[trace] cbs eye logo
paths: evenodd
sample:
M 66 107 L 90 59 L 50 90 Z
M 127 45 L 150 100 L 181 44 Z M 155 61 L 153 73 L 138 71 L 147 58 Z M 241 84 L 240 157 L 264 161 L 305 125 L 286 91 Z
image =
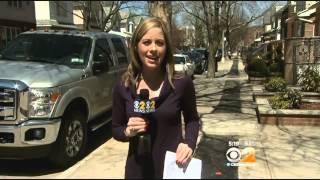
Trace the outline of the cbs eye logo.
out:
M 230 148 L 229 148 L 226 153 L 226 157 L 229 162 L 235 163 L 240 161 L 241 157 L 241 152 L 238 148 L 234 147 Z

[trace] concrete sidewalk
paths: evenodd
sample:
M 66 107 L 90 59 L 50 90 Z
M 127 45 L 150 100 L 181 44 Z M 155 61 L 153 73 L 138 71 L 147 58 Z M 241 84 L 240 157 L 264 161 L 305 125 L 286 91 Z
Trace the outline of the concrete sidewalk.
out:
M 196 152 L 195 157 L 202 159 L 203 163 L 202 178 L 234 179 L 255 178 L 263 179 L 294 178 L 320 178 L 320 137 L 318 127 L 294 126 L 281 126 L 264 125 L 258 124 L 255 110 L 256 106 L 252 97 L 252 85 L 247 83 L 247 76 L 243 70 L 243 65 L 240 59 L 236 59 L 219 62 L 218 71 L 215 78 L 205 78 L 205 75 L 196 75 L 194 82 L 196 88 L 197 100 L 197 107 L 201 120 L 201 129 Z M 124 173 L 125 162 L 127 154 L 128 143 L 121 143 L 112 138 L 90 154 L 84 159 L 56 178 L 71 178 L 82 179 L 109 178 L 124 179 Z M 249 142 L 256 151 L 256 161 L 251 167 L 231 167 L 227 166 L 226 152 L 230 148 L 229 142 L 238 142 Z M 245 147 L 240 144 L 240 148 Z
M 238 178 L 242 179 L 249 178 L 267 179 L 290 178 L 320 178 L 320 159 L 318 155 L 320 152 L 320 137 L 318 127 L 302 126 L 284 126 L 264 125 L 258 124 L 255 108 L 256 106 L 252 96 L 252 85 L 247 83 L 247 77 L 242 62 L 235 60 L 219 64 L 219 71 L 224 72 L 230 71 L 225 75 L 219 75 L 222 77 L 210 80 L 199 78 L 195 80 L 197 92 L 198 110 L 202 119 L 201 139 L 198 146 L 197 152 L 197 156 L 203 160 L 203 178 Z M 256 162 L 251 164 L 254 166 L 227 167 L 226 153 L 229 148 L 229 141 L 249 142 L 256 151 Z M 240 149 L 247 146 L 240 144 Z

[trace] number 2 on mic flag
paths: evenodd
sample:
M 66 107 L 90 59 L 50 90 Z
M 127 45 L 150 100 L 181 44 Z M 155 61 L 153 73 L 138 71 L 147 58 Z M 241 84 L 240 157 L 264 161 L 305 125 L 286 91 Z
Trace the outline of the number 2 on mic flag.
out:
M 145 100 L 147 101 L 141 100 L 135 100 L 134 103 L 134 112 L 143 113 L 148 113 L 155 112 L 155 101 L 153 100 Z

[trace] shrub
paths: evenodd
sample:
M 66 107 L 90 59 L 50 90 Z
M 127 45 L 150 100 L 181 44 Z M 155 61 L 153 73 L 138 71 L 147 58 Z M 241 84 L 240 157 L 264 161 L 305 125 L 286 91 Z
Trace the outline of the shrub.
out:
M 301 104 L 302 100 L 302 96 L 300 91 L 295 89 L 286 89 L 286 91 L 272 97 L 270 100 L 271 107 L 274 109 L 283 109 L 298 108 Z
M 270 101 L 269 101 L 272 108 L 275 109 L 289 109 L 290 107 L 290 101 L 288 100 L 281 99 L 283 98 L 279 95 L 274 95 L 276 96 L 271 97 Z
M 248 66 L 247 69 L 248 75 L 256 77 L 263 77 L 268 76 L 269 72 L 268 68 L 266 64 L 262 59 L 258 58 L 251 60 L 249 64 L 248 62 Z
M 267 65 L 267 66 L 271 66 L 270 65 L 272 62 L 272 52 L 270 51 L 266 52 L 268 53 L 263 54 L 262 58 Z
M 308 66 L 305 71 L 301 74 L 299 78 L 298 85 L 301 86 L 302 91 L 311 92 L 315 92 L 319 91 L 320 81 L 320 74 L 316 69 L 311 66 Z
M 270 64 L 269 69 L 270 72 L 279 72 L 283 73 L 284 69 L 284 65 L 283 61 L 275 61 L 277 62 L 272 62 L 274 63 Z
M 265 85 L 265 89 L 272 92 L 281 92 L 285 91 L 287 87 L 287 83 L 286 82 L 283 78 L 277 77 L 275 78 L 273 78 L 268 81 Z

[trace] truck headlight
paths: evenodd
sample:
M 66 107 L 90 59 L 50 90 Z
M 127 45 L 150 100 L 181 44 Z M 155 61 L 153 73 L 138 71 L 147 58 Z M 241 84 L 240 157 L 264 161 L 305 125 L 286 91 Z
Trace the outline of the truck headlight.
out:
M 35 117 L 34 118 L 50 117 L 50 116 L 55 104 L 58 100 L 61 95 L 60 89 L 56 88 L 49 88 L 47 89 L 30 89 L 30 93 L 29 110 L 29 118 Z

